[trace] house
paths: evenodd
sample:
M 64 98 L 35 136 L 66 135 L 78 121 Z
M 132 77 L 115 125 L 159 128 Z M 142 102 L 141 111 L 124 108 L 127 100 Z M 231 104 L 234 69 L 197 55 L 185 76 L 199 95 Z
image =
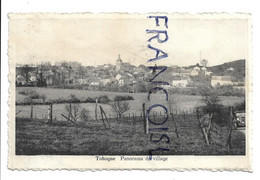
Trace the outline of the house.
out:
M 201 69 L 202 72 L 207 72 L 207 69 L 204 65 Z
M 48 70 L 50 71 L 47 71 L 44 73 L 46 78 L 46 82 L 48 85 L 52 85 L 56 82 L 55 81 L 56 76 L 55 78 L 56 75 L 53 70 Z
M 118 73 L 115 77 L 115 79 L 119 81 L 124 75 L 123 73 Z
M 172 86 L 175 87 L 187 87 L 188 83 L 189 85 L 190 78 L 188 77 L 174 77 L 172 81 Z
M 125 85 L 126 83 L 125 84 L 125 79 L 124 78 L 120 78 L 118 81 L 118 85 L 121 86 Z
M 138 80 L 144 80 L 144 73 L 140 72 L 134 72 L 133 75 L 134 78 Z
M 87 84 L 88 82 L 88 80 L 87 79 L 83 79 L 79 78 L 81 79 L 75 79 L 75 83 L 78 84 Z
M 227 71 L 234 71 L 234 69 L 235 68 L 231 67 L 226 70 Z
M 201 69 L 199 66 L 195 66 L 193 69 L 193 70 L 200 71 Z
M 211 82 L 211 86 L 215 87 L 216 86 L 231 85 L 235 84 L 231 81 L 231 77 L 229 76 L 212 76 Z
M 16 80 L 16 84 L 19 85 L 25 85 L 26 83 L 25 77 L 24 77 L 21 75 L 17 75 Z
M 182 69 L 180 72 L 180 76 L 183 77 L 188 77 L 190 74 L 192 70 L 190 69 Z
M 31 82 L 33 82 L 37 81 L 37 73 L 35 72 L 30 72 L 28 73 L 29 77 L 29 81 Z
M 90 85 L 95 86 L 97 86 L 101 84 L 100 80 L 97 78 L 92 78 L 90 81 Z
M 205 74 L 206 75 L 210 76 L 213 72 L 210 71 L 206 71 Z
M 191 77 L 192 76 L 196 76 L 199 75 L 199 71 L 196 69 L 198 68 L 194 69 L 190 72 Z
M 190 69 L 179 68 L 177 69 L 175 68 L 174 70 L 173 68 L 172 75 L 175 76 L 188 77 L 190 74 L 192 70 Z
M 117 74 L 116 77 L 117 82 L 118 80 L 118 84 L 119 86 L 128 85 L 133 85 L 133 82 L 135 79 L 133 75 L 126 73 L 128 74 Z
M 100 80 L 103 85 L 105 85 L 111 82 L 112 81 L 112 77 L 110 76 L 102 76 L 100 79 Z

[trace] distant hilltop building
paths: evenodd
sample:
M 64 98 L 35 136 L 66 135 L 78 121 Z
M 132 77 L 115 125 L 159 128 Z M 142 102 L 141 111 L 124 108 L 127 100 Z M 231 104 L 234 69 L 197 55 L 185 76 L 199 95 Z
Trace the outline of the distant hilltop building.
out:
M 120 71 L 120 70 L 122 67 L 122 61 L 120 57 L 120 53 L 118 56 L 118 58 L 116 62 L 116 71 Z

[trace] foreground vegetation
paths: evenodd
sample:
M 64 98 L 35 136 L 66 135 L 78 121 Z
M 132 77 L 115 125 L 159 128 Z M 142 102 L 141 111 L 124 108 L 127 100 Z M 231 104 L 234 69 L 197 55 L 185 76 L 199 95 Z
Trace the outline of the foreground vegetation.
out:
M 120 120 L 119 122 L 114 119 L 110 119 L 111 129 L 105 129 L 101 121 L 92 121 L 78 122 L 79 127 L 69 122 L 54 121 L 52 124 L 48 124 L 47 120 L 33 119 L 28 119 L 16 118 L 16 154 L 19 155 L 148 155 L 149 150 L 155 149 L 161 146 L 171 149 L 167 152 L 158 152 L 158 155 L 228 155 L 245 155 L 245 134 L 237 130 L 232 132 L 232 148 L 228 149 L 226 146 L 228 127 L 229 126 L 213 124 L 212 131 L 212 140 L 210 146 L 206 145 L 202 134 L 195 116 L 193 115 L 184 117 L 180 116 L 174 116 L 178 126 L 179 137 L 178 139 L 174 131 L 175 129 L 172 121 L 170 119 L 165 125 L 170 129 L 166 132 L 170 138 L 170 143 L 165 146 L 165 142 L 151 143 L 150 140 L 150 134 L 148 135 L 144 134 L 143 121 L 139 118 L 135 122 Z M 153 139 L 159 139 L 162 133 L 154 133 Z

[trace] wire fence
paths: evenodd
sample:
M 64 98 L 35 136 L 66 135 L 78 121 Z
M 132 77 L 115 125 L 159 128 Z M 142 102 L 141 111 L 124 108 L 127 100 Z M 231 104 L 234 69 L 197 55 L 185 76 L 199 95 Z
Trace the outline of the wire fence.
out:
M 25 118 L 44 119 L 48 119 L 48 113 L 49 105 L 35 105 L 31 104 L 33 105 L 17 105 L 16 108 L 16 117 L 21 118 Z M 107 118 L 111 120 L 116 120 L 120 119 L 120 120 L 125 122 L 129 122 L 141 119 L 143 119 L 143 113 L 140 109 L 140 111 L 132 112 L 126 112 L 119 118 L 116 114 L 111 111 L 106 111 Z M 66 119 L 60 114 L 68 114 L 68 113 L 65 108 L 65 104 L 53 104 L 52 117 L 54 120 L 61 121 L 66 121 Z M 185 110 L 171 110 L 169 111 L 175 115 L 182 116 L 183 120 L 184 119 L 189 115 L 195 114 L 196 110 L 194 109 L 189 109 Z M 150 119 L 163 118 L 167 117 L 166 116 L 165 112 L 161 111 L 154 111 L 149 114 Z M 94 111 L 89 111 L 90 119 L 95 119 Z M 102 118 L 100 113 L 97 113 L 97 119 L 101 119 Z

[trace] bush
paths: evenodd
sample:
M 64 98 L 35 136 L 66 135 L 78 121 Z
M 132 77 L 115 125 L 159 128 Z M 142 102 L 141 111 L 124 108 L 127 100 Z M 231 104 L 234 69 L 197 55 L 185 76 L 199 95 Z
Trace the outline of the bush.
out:
M 122 117 L 123 114 L 130 109 L 129 103 L 125 101 L 115 101 L 110 104 L 110 105 L 112 109 L 112 110 L 117 117 Z
M 82 121 L 86 121 L 90 120 L 90 114 L 89 116 L 90 113 L 87 109 L 83 108 L 80 114 L 80 117 Z
M 212 123 L 213 123 L 223 126 L 223 125 L 227 125 L 228 124 L 229 112 L 229 107 L 218 104 L 216 106 L 215 104 L 213 111 L 211 113 L 213 114 L 212 119 Z M 203 114 L 205 114 L 210 113 L 207 111 L 209 111 L 207 106 L 200 106 L 196 108 L 199 109 L 200 109 Z
M 216 87 L 216 88 L 220 95 L 225 96 L 243 96 L 245 95 L 245 91 L 246 90 L 242 89 L 233 88 L 233 86 L 227 85 L 223 86 L 220 86 Z
M 28 105 L 32 103 L 33 102 L 31 98 L 27 97 L 23 100 L 25 101 L 23 103 L 24 105 Z
M 45 103 L 46 98 L 47 98 L 45 94 L 44 94 L 39 97 L 42 99 L 43 103 Z
M 245 111 L 246 109 L 246 103 L 244 99 L 242 103 L 237 103 L 239 104 L 234 105 L 234 111 Z
M 28 95 L 28 90 L 22 90 L 18 92 L 18 94 L 27 95 Z
M 24 89 L 26 90 L 22 90 L 17 93 L 20 94 L 27 96 L 32 99 L 40 99 L 41 97 L 39 93 L 38 93 L 34 90 Z
M 90 97 L 87 98 L 87 99 L 82 102 L 89 103 L 95 103 L 96 101 L 96 100 Z
M 68 99 L 69 102 L 74 103 L 80 103 L 81 102 L 80 99 L 78 99 L 75 95 L 71 94 Z
M 212 118 L 213 122 L 214 122 L 219 125 L 225 125 L 229 124 L 229 107 L 217 104 L 219 105 L 215 106 L 213 113 L 213 117 Z
M 68 114 L 68 117 L 75 122 L 80 118 L 80 111 L 79 113 L 80 105 L 78 104 L 65 104 L 65 109 Z
M 111 101 L 108 97 L 107 95 L 103 95 L 98 97 L 98 102 L 103 103 L 109 103 Z
M 134 100 L 134 98 L 133 97 L 128 95 L 129 96 L 116 96 L 114 97 L 114 101 L 121 101 Z
M 34 99 L 39 99 L 42 97 L 35 91 L 31 91 L 30 95 L 29 93 L 29 98 Z

